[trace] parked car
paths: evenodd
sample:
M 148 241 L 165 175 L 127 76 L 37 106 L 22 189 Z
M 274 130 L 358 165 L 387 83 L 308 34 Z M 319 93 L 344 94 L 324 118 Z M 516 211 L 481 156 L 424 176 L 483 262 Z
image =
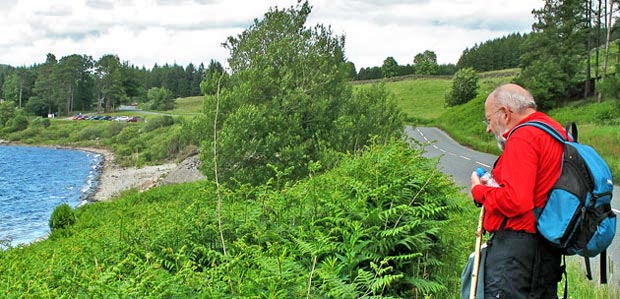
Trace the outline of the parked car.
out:
M 115 117 L 114 120 L 117 121 L 125 121 L 125 122 L 129 120 L 129 117 L 127 116 L 117 116 L 119 117 Z
M 138 122 L 140 121 L 140 117 L 134 116 L 132 117 L 131 117 L 126 121 L 129 122 Z

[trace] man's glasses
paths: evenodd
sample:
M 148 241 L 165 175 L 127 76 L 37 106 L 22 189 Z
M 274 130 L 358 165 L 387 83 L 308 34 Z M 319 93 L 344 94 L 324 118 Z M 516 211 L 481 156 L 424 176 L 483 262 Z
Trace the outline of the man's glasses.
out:
M 502 110 L 502 108 L 497 109 L 495 112 L 493 112 L 487 119 L 486 115 L 483 121 L 486 126 L 489 126 L 490 124 L 491 119 L 490 118 L 492 117 L 498 112 Z

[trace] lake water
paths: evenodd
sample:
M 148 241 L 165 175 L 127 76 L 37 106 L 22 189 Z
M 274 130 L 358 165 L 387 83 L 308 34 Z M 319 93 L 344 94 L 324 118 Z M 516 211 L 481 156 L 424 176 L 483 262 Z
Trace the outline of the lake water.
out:
M 0 146 L 0 240 L 7 241 L 13 246 L 32 242 L 49 234 L 49 220 L 54 208 L 62 203 L 66 203 L 75 208 L 85 201 L 86 197 L 92 194 L 96 186 L 100 167 L 103 157 L 99 154 L 84 151 L 38 147 L 18 146 Z

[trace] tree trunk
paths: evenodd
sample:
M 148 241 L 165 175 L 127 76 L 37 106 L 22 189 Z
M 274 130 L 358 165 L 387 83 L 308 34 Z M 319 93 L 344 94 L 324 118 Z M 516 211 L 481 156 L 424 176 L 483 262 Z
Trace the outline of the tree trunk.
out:
M 70 112 L 73 112 L 74 106 L 74 96 L 75 88 L 73 88 L 71 89 L 70 102 L 70 108 L 69 106 Z
M 601 28 L 601 13 L 602 5 L 601 0 L 598 0 L 597 3 L 598 4 L 597 9 L 596 30 L 596 34 L 595 45 L 596 49 L 595 66 L 595 77 L 597 81 L 599 77 L 599 56 L 600 52 L 599 49 L 601 45 L 601 40 L 600 36 Z
M 68 115 L 69 115 L 70 111 L 70 104 L 72 91 L 72 87 L 70 85 L 69 90 L 69 94 L 67 95 L 67 99 L 65 105 L 65 114 Z
M 591 75 L 591 71 L 592 37 L 591 13 L 591 4 L 589 0 L 586 3 L 586 18 L 587 38 L 587 42 L 586 51 L 587 55 L 586 68 L 586 78 L 584 92 L 584 100 L 588 100 L 587 99 L 589 95 Z
M 20 78 L 19 96 L 19 108 L 23 107 L 22 106 L 22 100 L 23 84 L 23 79 Z
M 609 51 L 610 38 L 611 32 L 612 23 L 613 7 L 613 0 L 609 1 L 610 6 L 608 19 L 607 24 L 607 33 L 605 47 L 605 48 L 602 77 L 601 81 L 604 81 L 606 77 L 608 61 Z M 598 95 L 598 102 L 601 102 L 602 98 L 602 96 L 600 92 Z

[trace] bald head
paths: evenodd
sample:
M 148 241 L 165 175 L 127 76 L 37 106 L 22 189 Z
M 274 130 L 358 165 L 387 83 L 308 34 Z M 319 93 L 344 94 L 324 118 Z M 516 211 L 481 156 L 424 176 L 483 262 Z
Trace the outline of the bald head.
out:
M 535 112 L 537 107 L 533 96 L 524 88 L 516 84 L 508 83 L 510 84 L 504 84 L 496 88 L 487 98 L 484 106 L 499 107 L 507 107 L 514 112 L 521 115 L 525 115 Z

